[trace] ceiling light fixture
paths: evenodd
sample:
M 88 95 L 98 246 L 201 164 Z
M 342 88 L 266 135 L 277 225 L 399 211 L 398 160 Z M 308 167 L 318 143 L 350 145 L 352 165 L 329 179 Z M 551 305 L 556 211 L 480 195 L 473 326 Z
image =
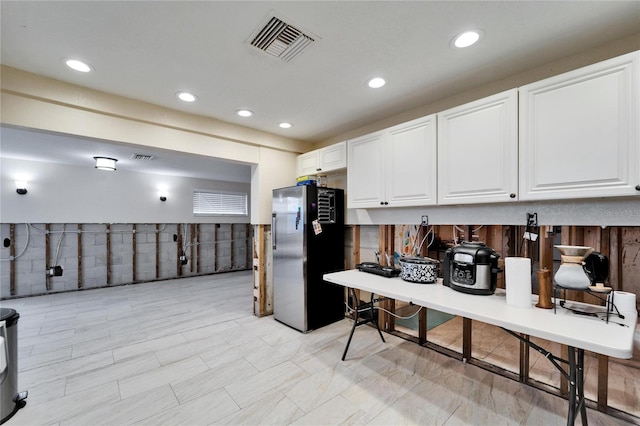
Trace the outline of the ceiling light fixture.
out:
M 483 31 L 479 30 L 470 30 L 457 35 L 451 42 L 452 45 L 458 48 L 463 48 L 468 47 L 478 42 L 483 35 Z
M 98 157 L 92 157 L 95 159 L 96 163 L 95 168 L 101 170 L 111 171 L 115 171 L 116 169 L 116 162 L 119 160 L 112 158 L 106 157 L 102 157 L 96 156 Z
M 164 185 L 159 185 L 158 188 L 158 194 L 160 201 L 165 202 L 167 199 L 167 193 L 168 187 Z
M 74 59 L 65 59 L 65 64 L 72 69 L 81 72 L 86 73 L 91 71 L 92 67 L 85 63 L 81 61 Z
M 197 97 L 194 95 L 188 92 L 179 92 L 175 94 L 181 101 L 188 102 L 193 102 L 197 100 Z
M 280 127 L 284 129 L 288 129 L 292 127 L 292 124 L 288 122 L 281 122 L 280 124 L 279 122 L 279 127 Z
M 383 87 L 386 83 L 386 82 L 383 78 L 379 77 L 375 77 L 375 78 L 370 79 L 367 84 L 370 88 L 379 88 Z
M 240 109 L 236 111 L 236 113 L 237 115 L 243 117 L 251 117 L 253 114 L 253 112 L 249 110 L 245 109 Z
M 16 180 L 15 182 L 16 188 L 16 192 L 21 195 L 23 195 L 27 194 L 27 183 L 26 181 Z

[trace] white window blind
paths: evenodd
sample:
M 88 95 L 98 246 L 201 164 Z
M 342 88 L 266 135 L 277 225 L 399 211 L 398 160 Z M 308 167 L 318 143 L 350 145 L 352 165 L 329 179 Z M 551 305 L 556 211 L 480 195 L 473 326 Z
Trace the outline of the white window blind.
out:
M 248 215 L 247 198 L 247 193 L 241 193 L 221 191 L 212 191 L 194 190 L 193 195 L 193 211 L 194 215 Z

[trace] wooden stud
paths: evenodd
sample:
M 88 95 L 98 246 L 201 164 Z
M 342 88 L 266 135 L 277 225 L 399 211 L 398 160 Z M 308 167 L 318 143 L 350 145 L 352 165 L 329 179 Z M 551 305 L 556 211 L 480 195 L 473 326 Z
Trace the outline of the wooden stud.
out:
M 77 227 L 78 230 L 77 235 L 77 271 L 78 269 L 77 276 L 77 285 L 79 289 L 83 288 L 82 260 L 82 224 L 78 224 Z
M 10 226 L 10 236 L 9 236 L 11 244 L 10 247 L 10 257 L 11 259 L 9 263 L 10 285 L 10 295 L 16 295 L 16 285 L 15 268 L 16 270 L 15 261 L 16 263 L 15 256 L 15 224 L 11 223 Z
M 111 286 L 111 231 L 110 224 L 106 224 L 106 282 L 107 286 Z
M 525 341 L 520 341 L 519 366 L 519 381 L 522 383 L 527 383 L 529 380 L 529 374 L 530 358 L 529 345 L 524 342 Z M 529 341 L 529 336 L 525 334 L 521 334 L 521 337 L 528 341 Z
M 219 243 L 218 242 L 218 237 L 220 224 L 214 224 L 214 248 L 215 246 L 214 253 L 214 271 L 218 272 L 218 254 L 220 247 Z M 260 244 L 261 249 L 262 247 L 263 243 L 261 239 Z M 262 259 L 262 255 L 260 254 L 259 258 Z M 262 252 L 262 248 L 260 252 L 261 254 Z M 263 231 L 264 234 L 264 228 L 262 231 Z
M 200 224 L 196 224 L 195 227 L 195 238 L 194 257 L 194 261 L 196 264 L 196 274 L 200 274 L 201 273 L 200 256 L 201 252 L 200 245 Z
M 132 224 L 132 281 L 133 283 L 137 282 L 137 245 L 136 224 Z
M 606 412 L 608 405 L 608 367 L 609 357 L 601 354 L 597 354 L 598 366 L 598 373 L 597 396 L 597 405 L 599 411 Z
M 424 344 L 427 340 L 427 322 L 428 308 L 422 308 L 418 315 L 418 326 L 419 344 Z
M 252 229 L 250 225 L 251 224 L 246 224 L 245 227 L 245 254 L 246 252 L 245 259 L 245 269 L 250 269 L 252 264 L 251 262 L 252 256 L 252 246 L 251 241 Z
M 385 261 L 390 268 L 394 262 L 387 262 L 387 254 L 393 259 L 395 250 L 395 225 L 387 225 L 386 239 L 385 250 Z M 395 330 L 395 316 L 393 315 L 396 311 L 395 306 L 395 299 L 389 299 L 387 303 L 387 309 L 393 314 L 387 314 L 387 330 L 391 331 Z
M 48 273 L 48 269 L 50 265 L 50 225 L 48 222 L 45 226 L 45 282 L 45 286 L 47 291 L 49 291 L 51 286 L 50 277 Z
M 465 225 L 463 228 L 464 232 L 464 241 L 472 242 L 473 240 L 473 234 L 472 236 L 473 230 L 473 226 L 469 225 Z
M 230 226 L 231 242 L 230 244 L 231 248 L 231 255 L 230 266 L 231 270 L 234 270 L 236 266 L 235 263 L 235 253 L 236 245 L 234 232 L 235 228 L 233 222 Z
M 155 280 L 159 279 L 160 273 L 160 235 L 159 224 L 155 224 Z
M 182 254 L 181 249 L 182 251 L 182 235 L 181 224 L 177 224 L 177 242 L 176 240 L 177 246 L 177 276 L 181 276 L 182 274 L 182 267 L 181 263 L 180 258 Z
M 378 244 L 379 262 L 381 265 L 385 265 L 384 252 L 386 240 L 386 232 L 387 230 L 386 225 L 379 225 L 379 239 Z
M 463 360 L 470 360 L 472 355 L 472 320 L 467 318 L 463 318 L 463 341 L 462 354 Z
M 353 258 L 354 266 L 360 263 L 360 234 L 361 228 L 360 230 L 360 225 L 354 225 L 353 228 Z
M 540 245 L 539 264 L 541 269 L 547 268 L 549 271 L 553 271 L 553 247 L 554 243 L 553 232 L 553 228 L 549 226 L 544 226 L 540 228 L 541 235 L 539 237 Z
M 615 245 L 614 246 L 615 249 L 612 254 L 615 254 L 615 260 L 612 264 L 612 275 L 611 273 L 612 284 L 615 284 L 614 291 L 624 291 L 623 278 L 623 251 L 624 245 L 622 235 L 622 228 L 617 227 L 611 232 L 613 233 L 612 238 Z
M 189 238 L 189 252 L 191 259 L 191 261 L 189 267 L 191 273 L 195 272 L 194 271 L 195 265 L 194 265 L 197 261 L 197 259 L 195 255 L 195 248 L 194 250 L 196 240 L 195 237 L 195 224 L 191 223 L 190 226 L 189 233 L 190 231 Z
M 266 297 L 265 293 L 266 281 L 266 275 L 265 256 L 266 252 L 265 241 L 265 230 L 264 225 L 260 225 L 259 228 L 259 284 L 259 315 L 262 316 L 265 314 L 266 308 Z M 217 234 L 216 237 L 217 240 Z

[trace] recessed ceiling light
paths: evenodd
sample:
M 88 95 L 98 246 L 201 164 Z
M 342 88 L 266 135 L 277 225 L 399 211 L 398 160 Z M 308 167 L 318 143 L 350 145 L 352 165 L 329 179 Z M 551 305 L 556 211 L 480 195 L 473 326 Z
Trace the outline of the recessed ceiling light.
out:
M 279 127 L 284 128 L 282 129 L 287 129 L 292 127 L 292 124 L 288 122 L 281 122 L 280 124 L 279 122 Z
M 379 88 L 383 87 L 386 83 L 386 82 L 383 78 L 379 77 L 377 77 L 370 79 L 367 84 L 371 88 Z
M 458 48 L 463 48 L 468 47 L 474 44 L 479 41 L 483 34 L 482 30 L 469 30 L 471 31 L 466 31 L 456 36 L 452 41 L 452 45 Z
M 253 115 L 253 112 L 249 110 L 245 109 L 240 109 L 236 111 L 236 114 L 242 117 L 249 117 Z
M 176 93 L 177 98 L 185 102 L 193 102 L 197 100 L 197 97 L 194 95 L 190 93 L 186 92 L 180 92 Z
M 91 66 L 81 61 L 73 59 L 65 59 L 65 64 L 69 67 L 77 71 L 82 72 L 84 73 L 89 72 L 92 70 Z

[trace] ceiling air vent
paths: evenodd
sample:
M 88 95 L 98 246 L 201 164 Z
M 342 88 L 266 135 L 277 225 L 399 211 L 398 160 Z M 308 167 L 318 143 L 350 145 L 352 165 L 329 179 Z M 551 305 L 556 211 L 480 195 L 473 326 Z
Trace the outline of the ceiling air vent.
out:
M 265 26 L 257 30 L 256 34 L 251 40 L 250 44 L 255 47 L 286 62 L 288 62 L 298 55 L 308 46 L 315 41 L 314 38 L 304 33 L 300 30 L 284 22 L 276 17 L 271 17 Z
M 131 157 L 131 159 L 135 160 L 148 161 L 153 159 L 155 157 L 152 155 L 146 154 L 142 154 L 134 153 Z

